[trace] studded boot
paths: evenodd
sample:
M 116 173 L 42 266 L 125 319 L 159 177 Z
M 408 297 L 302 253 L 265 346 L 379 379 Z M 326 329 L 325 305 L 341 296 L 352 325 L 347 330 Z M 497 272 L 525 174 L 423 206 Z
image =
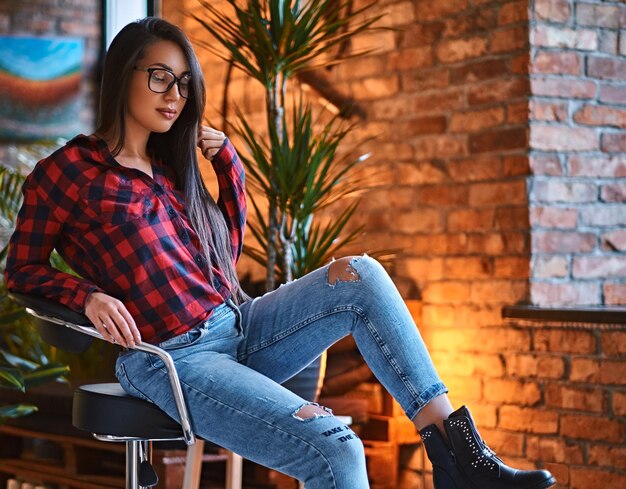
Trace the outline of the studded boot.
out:
M 420 430 L 427 454 L 433 466 L 433 479 L 435 489 L 547 489 L 556 483 L 555 479 L 548 471 L 542 470 L 523 471 L 509 467 L 487 446 L 480 436 L 468 409 L 464 405 L 443 421 L 449 439 L 447 441 L 435 425 L 430 425 Z

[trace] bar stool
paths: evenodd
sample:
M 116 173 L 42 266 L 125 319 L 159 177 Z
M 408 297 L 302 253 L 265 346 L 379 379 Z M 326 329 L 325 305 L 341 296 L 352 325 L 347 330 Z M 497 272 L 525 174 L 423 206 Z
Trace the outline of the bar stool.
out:
M 151 487 L 157 484 L 158 478 L 151 464 L 152 441 L 166 441 L 183 440 L 188 448 L 182 489 L 199 489 L 204 442 L 193 434 L 179 379 L 171 356 L 164 349 L 145 343 L 134 348 L 158 356 L 165 365 L 181 422 L 176 422 L 152 403 L 127 394 L 118 383 L 83 385 L 74 391 L 72 421 L 76 428 L 92 433 L 96 439 L 109 442 L 124 442 L 126 446 L 126 489 L 136 489 L 140 487 Z M 103 339 L 86 316 L 75 312 L 60 303 L 37 295 L 9 292 L 10 297 L 25 308 L 35 319 L 40 335 L 47 343 L 64 350 L 77 353 L 84 352 L 95 338 Z M 242 457 L 228 451 L 226 463 L 226 489 L 242 489 Z

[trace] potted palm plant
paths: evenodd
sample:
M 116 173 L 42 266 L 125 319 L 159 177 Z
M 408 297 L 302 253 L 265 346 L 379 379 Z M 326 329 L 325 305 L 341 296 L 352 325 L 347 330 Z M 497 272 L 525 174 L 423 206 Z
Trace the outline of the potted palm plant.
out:
M 297 0 L 250 0 L 246 2 L 226 1 L 229 11 L 206 0 L 199 0 L 203 12 L 188 14 L 202 26 L 216 43 L 201 39 L 195 41 L 260 83 L 264 90 L 266 123 L 263 132 L 253 129 L 239 109 L 233 127 L 248 148 L 249 155 L 241 154 L 247 173 L 250 200 L 255 213 L 248 226 L 258 245 L 244 247 L 244 252 L 266 269 L 265 290 L 273 290 L 278 283 L 297 278 L 324 264 L 343 247 L 357 238 L 362 228 L 341 234 L 358 206 L 358 199 L 351 198 L 361 187 L 361 182 L 348 177 L 352 169 L 367 157 L 351 151 L 339 152 L 340 145 L 354 125 L 341 120 L 343 112 L 325 122 L 318 121 L 310 104 L 305 102 L 301 87 L 293 82 L 296 77 L 339 62 L 345 58 L 345 43 L 355 35 L 371 29 L 380 16 L 366 16 L 373 3 L 354 10 L 350 0 L 315 0 L 304 2 Z M 342 200 L 349 203 L 331 220 L 321 221 L 321 211 Z M 294 110 L 286 110 L 290 103 Z

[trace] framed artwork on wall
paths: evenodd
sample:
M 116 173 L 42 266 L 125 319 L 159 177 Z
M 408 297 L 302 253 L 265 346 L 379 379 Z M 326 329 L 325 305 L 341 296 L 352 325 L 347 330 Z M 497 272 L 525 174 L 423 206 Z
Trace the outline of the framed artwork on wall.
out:
M 54 37 L 0 36 L 0 140 L 28 141 L 72 136 L 80 130 L 80 113 L 82 109 L 82 102 L 80 93 L 84 47 L 83 38 L 65 37 Z

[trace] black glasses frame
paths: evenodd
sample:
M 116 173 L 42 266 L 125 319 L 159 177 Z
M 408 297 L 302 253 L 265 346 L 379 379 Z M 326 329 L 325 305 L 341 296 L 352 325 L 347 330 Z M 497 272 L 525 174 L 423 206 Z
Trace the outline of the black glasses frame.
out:
M 141 71 L 149 73 L 148 82 L 148 87 L 152 92 L 157 93 L 167 93 L 176 83 L 178 90 L 179 94 L 185 99 L 191 98 L 190 87 L 187 87 L 187 96 L 183 95 L 181 89 L 180 83 L 185 76 L 190 76 L 189 72 L 178 78 L 171 70 L 161 67 L 142 68 L 135 65 L 134 70 Z M 154 90 L 151 86 L 150 82 L 152 78 L 152 73 L 155 71 L 164 71 L 169 73 L 172 75 L 173 79 L 168 85 L 165 90 L 161 91 Z

